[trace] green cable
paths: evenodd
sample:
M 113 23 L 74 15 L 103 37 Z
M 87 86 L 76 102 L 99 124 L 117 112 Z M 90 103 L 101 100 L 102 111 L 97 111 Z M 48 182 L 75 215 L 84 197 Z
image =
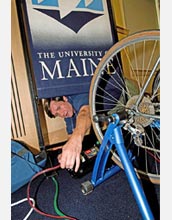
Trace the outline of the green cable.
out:
M 54 208 L 56 212 L 59 216 L 67 216 L 62 212 L 61 212 L 57 205 L 58 193 L 58 184 L 54 177 L 52 177 L 53 180 L 55 184 L 56 188 L 56 190 L 54 198 Z

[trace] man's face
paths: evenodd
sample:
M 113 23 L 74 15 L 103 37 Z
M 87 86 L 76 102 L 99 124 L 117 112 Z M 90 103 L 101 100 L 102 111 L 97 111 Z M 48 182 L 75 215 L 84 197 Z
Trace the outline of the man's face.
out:
M 72 105 L 68 102 L 67 98 L 65 96 L 64 101 L 58 101 L 52 100 L 50 103 L 50 110 L 51 112 L 55 117 L 58 116 L 62 118 L 65 118 L 72 117 L 74 112 Z

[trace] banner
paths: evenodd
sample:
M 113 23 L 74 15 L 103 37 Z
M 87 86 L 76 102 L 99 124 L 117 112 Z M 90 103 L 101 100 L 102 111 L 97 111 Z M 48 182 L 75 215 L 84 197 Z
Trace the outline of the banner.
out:
M 113 24 L 110 1 L 106 0 L 23 0 L 23 13 L 27 35 L 33 73 L 35 80 L 38 98 L 46 98 L 64 95 L 70 95 L 89 91 L 90 83 L 95 70 L 99 62 L 106 52 L 117 40 L 116 30 Z

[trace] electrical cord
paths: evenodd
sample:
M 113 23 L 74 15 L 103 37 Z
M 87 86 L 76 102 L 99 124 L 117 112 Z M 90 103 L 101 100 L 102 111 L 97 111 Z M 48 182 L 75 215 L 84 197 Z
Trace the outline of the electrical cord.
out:
M 27 197 L 29 205 L 38 213 L 40 214 L 51 218 L 60 219 L 77 220 L 76 218 L 68 216 L 63 213 L 58 209 L 57 204 L 55 201 L 56 201 L 58 194 L 58 185 L 55 179 L 56 178 L 52 178 L 56 186 L 56 191 L 54 199 L 54 206 L 56 213 L 60 216 L 56 216 L 48 213 L 43 212 L 34 206 L 33 205 L 31 201 L 30 194 L 30 190 L 32 181 L 39 176 L 46 173 L 46 172 L 53 171 L 60 168 L 60 165 L 57 165 L 57 166 L 45 169 L 35 174 L 31 179 L 28 184 L 27 189 Z
M 31 214 L 34 209 L 35 205 L 35 200 L 33 198 L 29 198 L 30 201 L 32 202 L 32 206 L 30 210 L 26 216 L 25 216 L 23 220 L 27 220 Z M 18 205 L 21 203 L 22 203 L 28 200 L 27 198 L 25 198 L 23 199 L 11 204 L 11 207 Z
M 66 216 L 63 212 L 62 213 L 57 205 L 58 197 L 58 183 L 54 177 L 51 177 L 55 185 L 56 189 L 56 191 L 54 197 L 54 209 L 56 213 L 60 216 Z M 60 146 L 57 147 L 54 147 L 47 150 L 48 151 L 55 151 L 63 148 Z
M 65 214 L 59 210 L 59 209 L 57 205 L 58 197 L 58 184 L 54 177 L 52 177 L 53 182 L 55 183 L 56 191 L 54 198 L 54 208 L 57 214 L 61 216 L 65 216 Z

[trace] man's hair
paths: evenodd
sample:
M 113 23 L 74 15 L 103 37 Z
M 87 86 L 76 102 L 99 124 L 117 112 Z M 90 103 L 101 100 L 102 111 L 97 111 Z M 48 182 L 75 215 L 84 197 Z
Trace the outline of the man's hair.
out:
M 59 96 L 61 97 L 56 97 L 44 99 L 43 106 L 46 113 L 50 118 L 55 118 L 55 116 L 51 113 L 50 108 L 50 103 L 52 100 L 59 101 L 63 101 L 63 96 Z

